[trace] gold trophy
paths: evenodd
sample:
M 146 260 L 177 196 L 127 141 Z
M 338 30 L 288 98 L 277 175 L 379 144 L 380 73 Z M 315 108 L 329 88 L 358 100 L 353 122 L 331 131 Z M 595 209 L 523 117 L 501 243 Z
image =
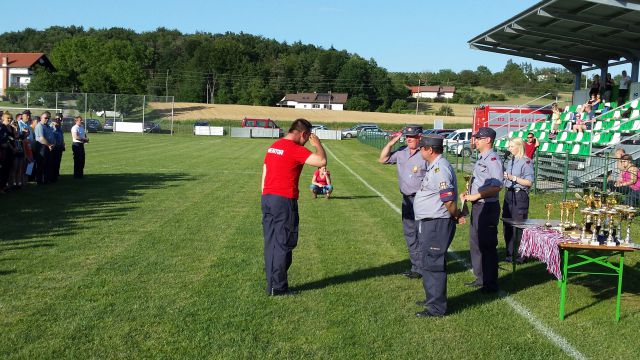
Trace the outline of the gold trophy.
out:
M 546 205 L 545 203 L 545 208 L 547 211 L 547 220 L 545 224 L 546 227 L 551 227 L 552 225 L 550 221 L 550 218 L 551 212 L 553 208 L 553 204 L 549 203 L 547 203 Z
M 470 184 L 471 176 L 471 175 L 464 175 L 465 184 L 465 188 L 468 195 L 470 193 L 470 189 L 471 183 Z M 468 215 L 469 213 L 468 205 L 466 200 L 464 200 L 462 205 L 462 209 L 460 215 L 464 217 Z
M 624 241 L 625 244 L 629 244 L 631 241 L 631 234 L 630 236 L 631 225 L 632 221 L 635 216 L 638 210 L 632 207 L 629 207 L 625 212 L 627 223 L 627 232 Z

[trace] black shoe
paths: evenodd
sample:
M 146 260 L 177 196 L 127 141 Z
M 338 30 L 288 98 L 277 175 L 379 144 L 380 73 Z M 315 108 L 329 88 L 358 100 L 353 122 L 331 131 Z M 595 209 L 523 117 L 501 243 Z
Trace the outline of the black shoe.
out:
M 298 292 L 297 291 L 293 291 L 288 289 L 284 290 L 280 290 L 272 289 L 270 296 L 293 296 L 298 294 Z
M 468 287 L 471 287 L 475 288 L 482 287 L 482 285 L 478 283 L 474 280 L 475 281 L 465 283 L 464 285 Z
M 402 275 L 408 278 L 413 279 L 418 279 L 422 277 L 423 276 L 419 273 L 411 271 L 405 271 L 407 272 L 403 272 Z
M 511 263 L 513 259 L 512 258 L 511 256 L 506 256 L 508 257 L 505 257 L 503 261 L 509 263 Z
M 435 317 L 436 318 L 442 317 L 445 315 L 436 315 L 431 313 L 426 310 L 424 310 L 424 311 L 415 313 L 415 316 L 421 318 Z
M 516 258 L 516 263 L 519 264 L 523 264 L 525 261 L 525 259 L 521 257 L 517 257 L 519 258 Z
M 416 304 L 418 306 L 426 306 L 427 302 L 427 300 L 423 300 L 419 301 L 416 301 L 415 305 Z
M 497 288 L 481 287 L 480 292 L 484 294 L 494 294 L 498 292 L 500 290 Z

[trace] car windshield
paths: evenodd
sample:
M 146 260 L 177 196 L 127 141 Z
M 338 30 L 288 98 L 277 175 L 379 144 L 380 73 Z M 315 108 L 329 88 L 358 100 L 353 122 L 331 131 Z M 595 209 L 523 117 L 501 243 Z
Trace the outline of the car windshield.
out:
M 451 139 L 457 136 L 458 134 L 459 133 L 451 132 L 453 133 L 449 133 L 446 137 L 447 139 Z

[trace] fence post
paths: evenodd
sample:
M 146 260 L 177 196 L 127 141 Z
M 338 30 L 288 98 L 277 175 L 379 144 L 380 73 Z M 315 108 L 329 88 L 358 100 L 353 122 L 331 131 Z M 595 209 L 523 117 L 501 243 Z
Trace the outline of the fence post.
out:
M 565 175 L 563 182 L 563 201 L 566 201 L 567 197 L 568 183 L 569 173 L 568 175 L 569 163 L 569 152 L 566 152 L 565 154 L 564 171 L 563 171 Z
M 534 175 L 533 188 L 533 192 L 536 196 L 538 192 L 537 182 L 538 178 L 538 151 L 535 151 L 534 156 Z
M 603 174 L 603 180 L 602 191 L 605 192 L 607 191 L 607 182 L 609 163 L 609 154 L 608 151 L 605 155 L 605 170 Z
M 461 155 L 461 163 L 462 161 L 461 167 L 461 171 L 464 172 L 465 159 L 464 142 L 459 145 L 461 148 L 460 153 L 461 151 L 460 157 Z M 457 151 L 458 147 L 457 149 L 456 147 L 456 153 Z M 457 157 L 457 154 L 456 155 Z

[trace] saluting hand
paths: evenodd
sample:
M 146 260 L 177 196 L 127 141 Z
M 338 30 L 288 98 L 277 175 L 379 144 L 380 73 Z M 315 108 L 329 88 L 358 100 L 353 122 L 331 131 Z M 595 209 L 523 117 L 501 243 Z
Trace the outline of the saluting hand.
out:
M 313 147 L 314 146 L 316 148 L 320 146 L 321 143 L 319 138 L 315 133 L 311 133 L 309 139 Z

